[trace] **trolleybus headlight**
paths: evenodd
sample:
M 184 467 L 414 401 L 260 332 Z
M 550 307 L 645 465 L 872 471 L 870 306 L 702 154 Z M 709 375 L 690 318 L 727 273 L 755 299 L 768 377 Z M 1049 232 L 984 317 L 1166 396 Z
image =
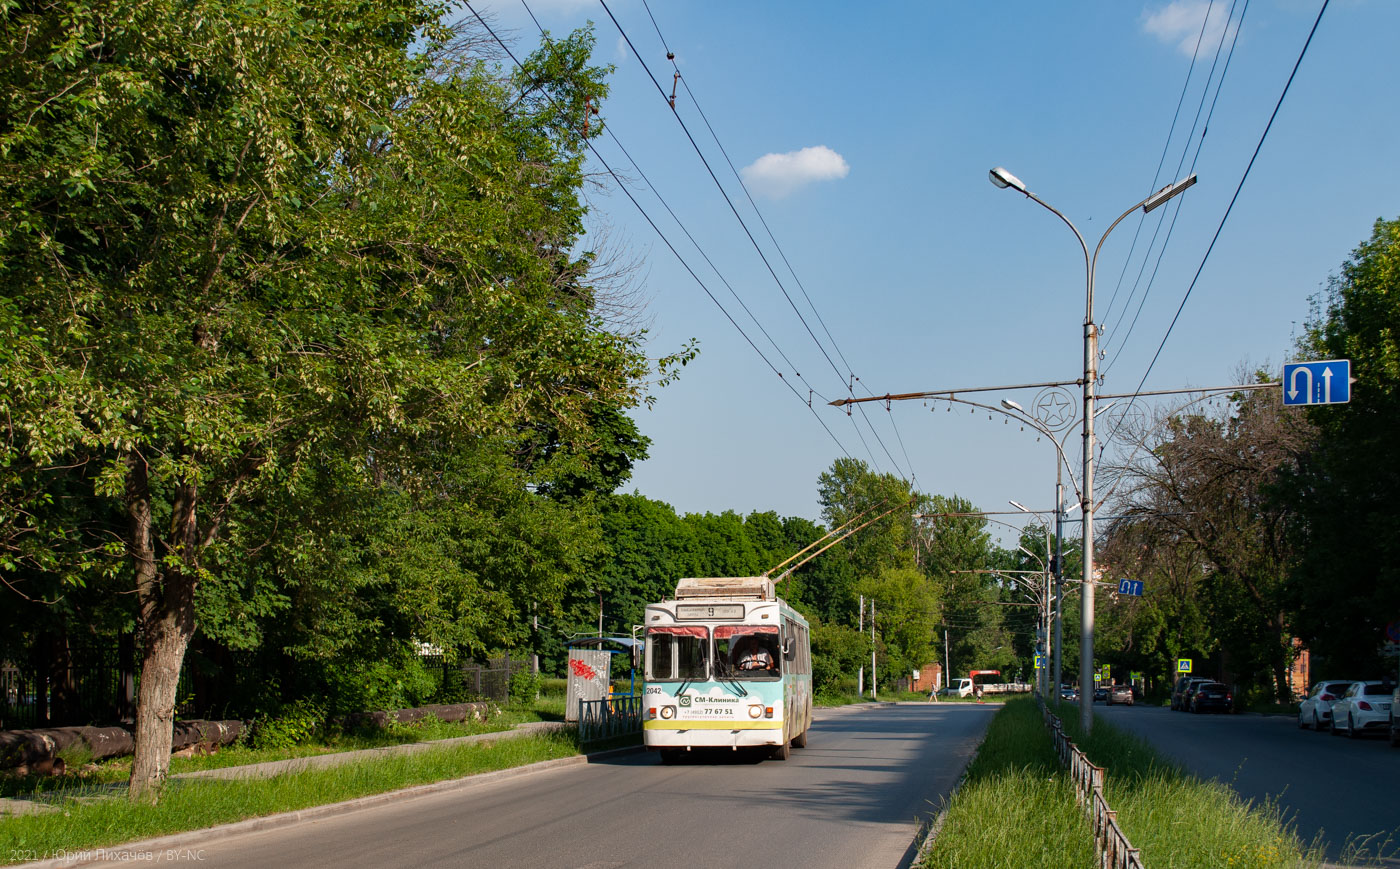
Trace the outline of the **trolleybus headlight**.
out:
M 763 714 L 763 706 L 754 704 L 748 707 L 748 713 L 750 718 L 757 719 Z
M 675 717 L 675 707 L 669 706 L 663 706 L 660 710 L 660 716 L 664 719 L 671 719 Z

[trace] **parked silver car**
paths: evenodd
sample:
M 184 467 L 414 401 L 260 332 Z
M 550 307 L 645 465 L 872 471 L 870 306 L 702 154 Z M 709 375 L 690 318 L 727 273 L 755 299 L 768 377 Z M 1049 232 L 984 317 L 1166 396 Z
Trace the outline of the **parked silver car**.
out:
M 1330 727 L 1332 719 L 1332 705 L 1345 694 L 1352 684 L 1352 680 L 1331 680 L 1315 683 L 1307 698 L 1300 703 L 1298 715 L 1298 725 L 1301 729 L 1310 727 L 1319 732 Z

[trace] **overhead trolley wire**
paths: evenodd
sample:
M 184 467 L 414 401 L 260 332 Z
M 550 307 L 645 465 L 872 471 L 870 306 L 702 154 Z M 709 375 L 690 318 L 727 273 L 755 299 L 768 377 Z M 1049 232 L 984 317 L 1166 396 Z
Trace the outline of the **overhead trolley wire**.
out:
M 1194 47 L 1192 56 L 1168 133 L 1164 142 L 1163 151 L 1159 158 L 1159 163 L 1147 192 L 1158 189 L 1161 173 L 1173 139 L 1191 80 L 1195 72 L 1199 53 L 1215 1 L 1211 0 L 1204 18 Z M 1142 229 L 1146 220 L 1145 216 L 1139 216 L 1136 229 L 1128 254 L 1125 258 L 1118 281 L 1105 309 L 1104 317 L 1105 321 L 1110 316 L 1137 246 Z M 1159 218 L 1158 227 L 1162 223 Z
M 1267 137 L 1331 0 L 1323 0 L 1320 10 L 1257 144 L 1207 249 L 1152 359 L 1134 391 L 1140 392 L 1172 332 L 1216 244 Z M 1138 400 L 1135 395 L 1129 402 L 1129 408 Z
M 1184 203 L 1184 199 L 1178 199 L 1174 204 L 1171 220 L 1168 226 L 1167 235 L 1160 249 L 1153 269 L 1128 329 L 1118 341 L 1118 345 L 1113 357 L 1101 370 L 1101 377 L 1106 375 L 1123 353 L 1127 343 L 1137 324 L 1153 285 L 1168 245 L 1174 232 L 1175 225 Z M 1186 174 L 1193 174 L 1201 152 L 1228 71 L 1249 4 L 1249 0 L 1245 0 L 1239 20 L 1236 25 L 1233 38 L 1219 79 L 1201 130 L 1201 136 L 1196 142 L 1196 148 L 1191 160 L 1190 168 Z M 1222 32 L 1221 43 L 1217 45 L 1216 54 L 1206 86 L 1202 93 L 1201 101 L 1198 106 L 1196 118 L 1193 122 L 1191 136 L 1195 132 L 1211 81 L 1214 77 L 1215 66 L 1219 64 L 1219 57 L 1225 34 L 1229 29 L 1229 22 L 1232 18 L 1235 4 L 1232 3 L 1230 14 L 1231 18 L 1227 18 L 1226 30 Z M 1131 302 L 1131 294 L 1114 328 L 1116 329 Z M 1185 160 L 1185 151 L 1183 151 L 1182 159 L 1179 163 L 1176 177 L 1182 177 L 1182 166 Z M 1110 333 L 1110 344 L 1117 337 Z M 1159 230 L 1163 218 L 1159 218 L 1158 226 Z M 1190 148 L 1189 135 L 1186 150 Z M 1144 258 L 1143 269 L 1147 265 Z M 1136 293 L 1136 283 L 1132 292 Z M 1150 256 L 1151 245 L 1148 256 Z
M 692 147 L 700 158 L 708 173 L 772 277 L 803 325 L 826 359 L 839 379 L 846 380 L 797 307 L 750 229 L 720 181 L 679 113 L 671 106 L 672 113 Z M 664 89 L 651 71 L 645 60 L 608 6 L 606 0 L 598 0 L 664 100 L 670 101 Z
M 854 396 L 853 383 L 859 379 L 853 374 L 853 369 L 811 298 L 805 287 L 748 188 L 699 102 L 698 98 L 689 87 L 688 82 L 680 73 L 675 57 L 647 1 L 643 0 L 643 5 L 669 61 L 672 65 L 678 80 L 711 136 L 773 246 L 796 284 L 833 348 L 847 370 L 846 380 L 848 393 Z M 784 295 L 815 342 L 825 355 L 825 349 L 818 338 L 812 331 L 765 257 L 764 261 Z M 892 455 L 868 417 L 863 406 L 858 407 L 867 425 L 894 467 L 899 471 L 899 463 Z M 909 470 L 909 477 L 917 484 L 917 476 L 914 472 L 912 463 L 894 418 L 890 416 L 890 421 Z M 600 1 L 641 64 L 646 68 L 645 62 L 605 2 Z M 668 98 L 668 103 L 689 139 L 690 135 L 673 102 Z M 726 200 L 743 226 L 743 221 L 726 193 Z M 653 74 L 647 69 L 648 74 L 661 93 L 666 95 Z M 691 143 L 704 162 L 704 157 L 694 139 L 690 138 Z M 722 186 L 711 169 L 710 175 L 723 194 Z M 750 233 L 750 240 L 758 251 L 758 245 Z M 710 169 L 709 162 L 705 161 L 706 169 Z M 827 355 L 827 359 L 830 364 L 832 359 Z M 749 229 L 744 225 L 747 234 Z M 841 371 L 837 370 L 838 377 Z
M 675 247 L 609 164 L 586 137 L 584 143 L 605 169 L 684 268 L 719 309 L 754 351 L 809 410 L 844 455 L 850 457 L 849 452 L 826 423 L 758 347 Z M 471 4 L 467 2 L 466 6 L 479 23 L 502 48 L 518 68 L 524 71 L 523 66 L 510 48 L 490 26 Z M 554 103 L 554 99 L 546 93 L 545 97 Z

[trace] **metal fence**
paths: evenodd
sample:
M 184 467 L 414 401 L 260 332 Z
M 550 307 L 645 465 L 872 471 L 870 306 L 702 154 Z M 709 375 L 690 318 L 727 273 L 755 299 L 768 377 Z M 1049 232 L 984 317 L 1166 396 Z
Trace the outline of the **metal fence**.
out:
M 1132 847 L 1116 820 L 1116 812 L 1110 808 L 1104 795 L 1104 768 L 1092 764 L 1084 753 L 1066 735 L 1061 721 L 1050 709 L 1041 696 L 1036 697 L 1047 727 L 1051 730 L 1061 764 L 1068 769 L 1073 783 L 1078 804 L 1085 808 L 1090 817 L 1102 869 L 1145 869 L 1139 850 Z
M 598 700 L 578 700 L 578 731 L 580 743 L 596 742 L 616 737 L 637 734 L 642 731 L 641 697 L 626 695 Z
M 508 701 L 511 681 L 514 674 L 530 669 L 530 659 L 505 657 L 489 658 L 485 664 L 463 664 L 455 668 L 455 672 L 444 672 L 444 688 L 448 687 L 452 680 L 460 679 L 460 684 L 465 693 L 471 698 L 504 702 Z M 425 655 L 424 662 L 431 664 L 435 658 Z

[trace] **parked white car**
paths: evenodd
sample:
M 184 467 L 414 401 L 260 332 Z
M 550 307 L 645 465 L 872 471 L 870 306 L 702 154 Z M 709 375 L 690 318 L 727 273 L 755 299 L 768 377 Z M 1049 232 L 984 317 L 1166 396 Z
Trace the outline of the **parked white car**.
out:
M 1366 732 L 1386 733 L 1390 728 L 1391 698 L 1394 687 L 1391 683 L 1378 681 L 1360 681 L 1352 684 L 1345 694 L 1333 706 L 1331 727 L 1334 734 L 1344 733 L 1354 738 Z
M 1310 727 L 1319 732 L 1330 727 L 1333 705 L 1348 689 L 1352 684 L 1352 680 L 1332 680 L 1315 683 L 1308 696 L 1300 703 L 1298 715 L 1298 725 L 1301 729 Z
M 1389 730 L 1390 744 L 1393 747 L 1400 747 L 1400 686 L 1392 695 L 1391 701 L 1390 724 Z

